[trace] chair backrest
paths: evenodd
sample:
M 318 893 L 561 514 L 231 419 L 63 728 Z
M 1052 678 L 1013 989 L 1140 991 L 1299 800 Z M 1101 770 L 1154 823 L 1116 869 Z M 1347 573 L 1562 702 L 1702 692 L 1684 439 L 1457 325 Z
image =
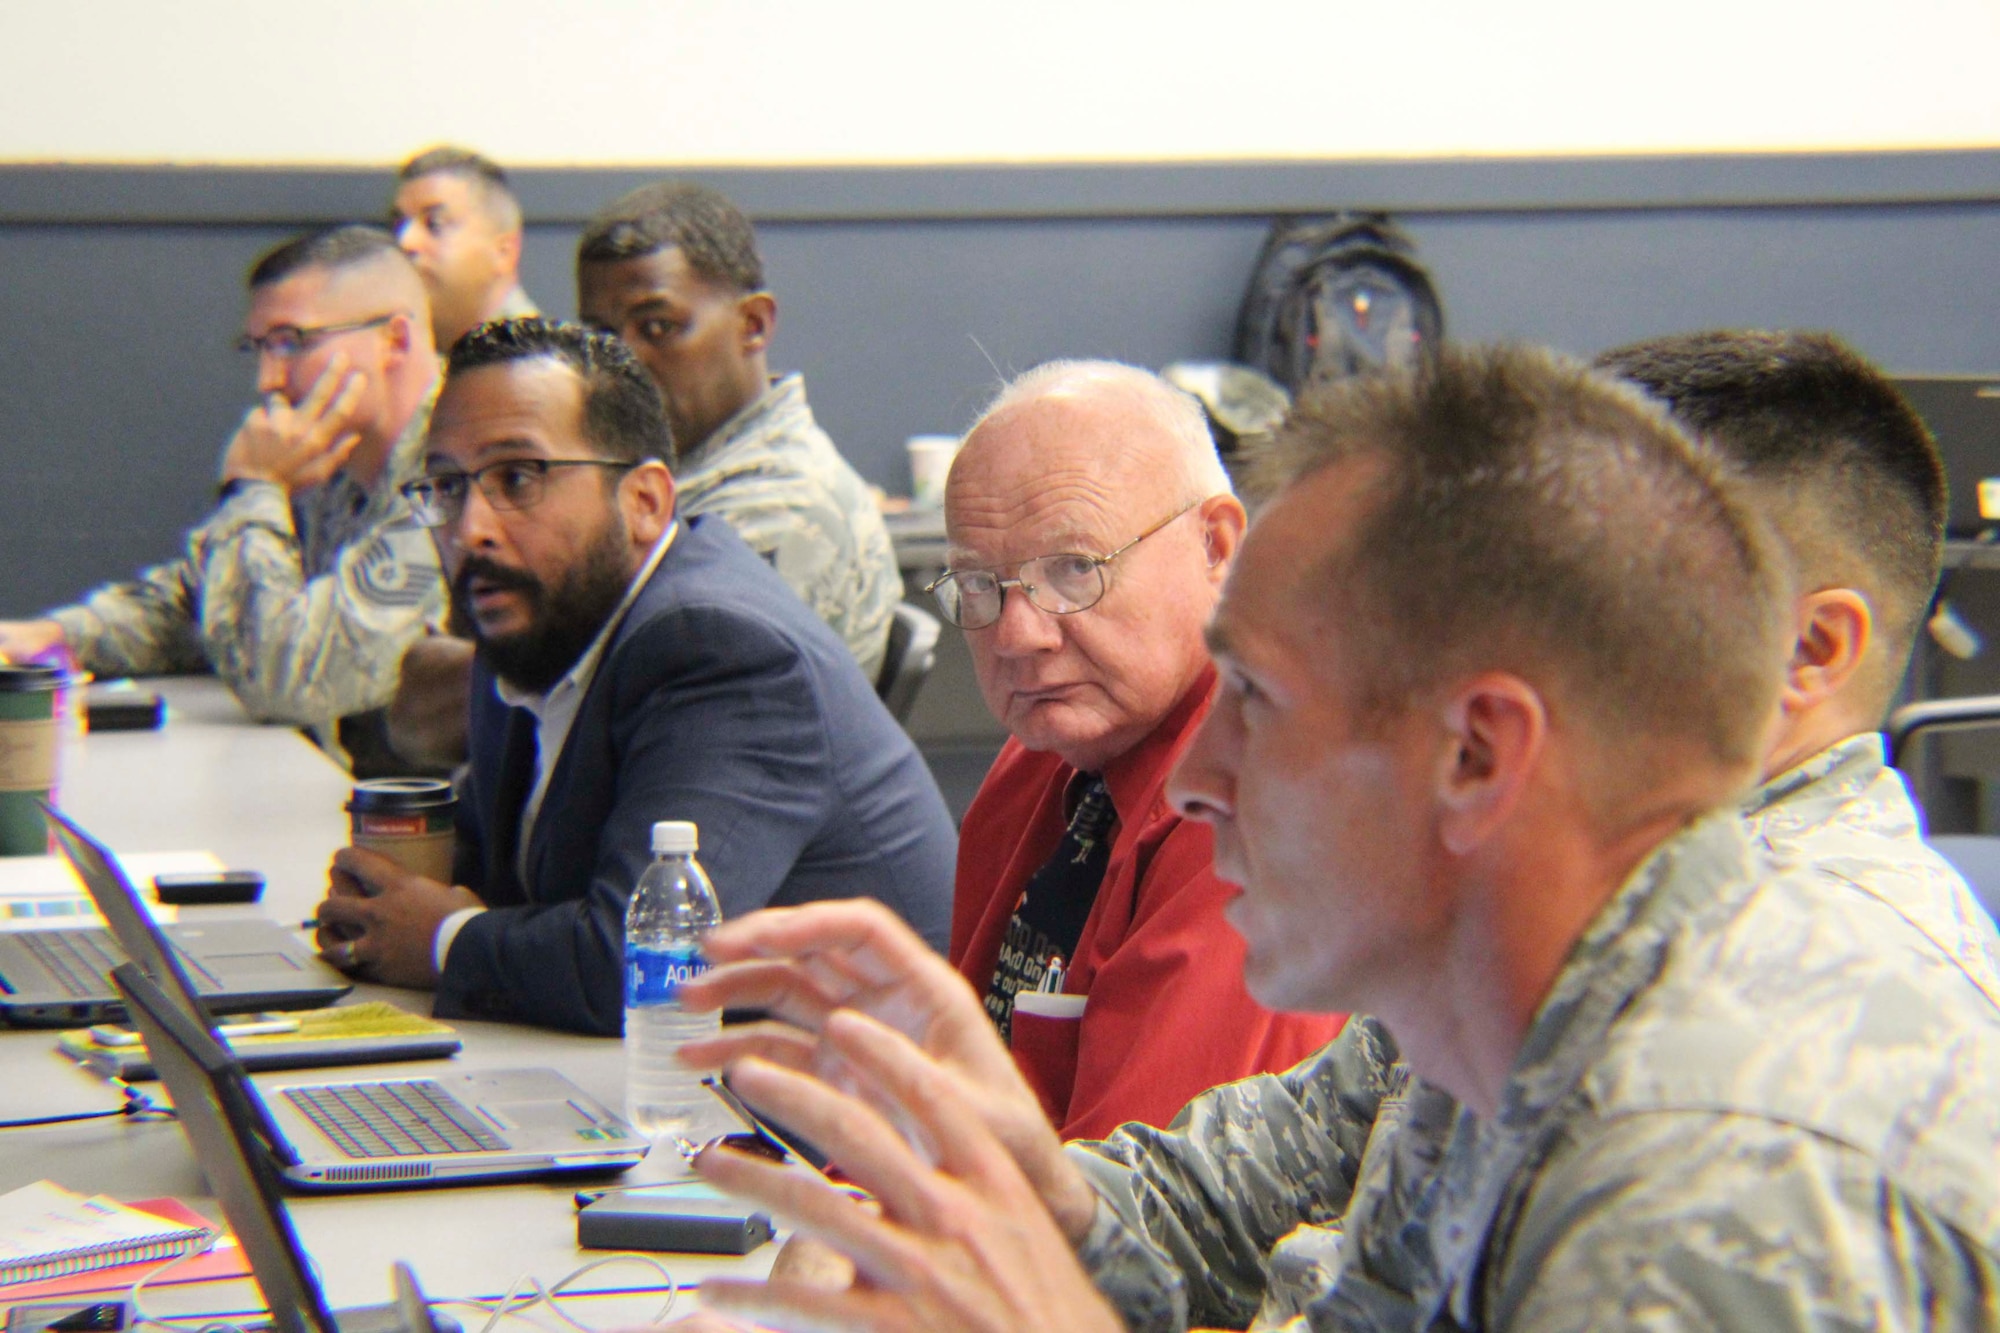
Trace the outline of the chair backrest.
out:
M 901 602 L 895 609 L 882 668 L 876 686 L 878 695 L 894 718 L 900 723 L 907 720 L 921 687 L 934 665 L 941 623 L 937 617 L 910 602 Z

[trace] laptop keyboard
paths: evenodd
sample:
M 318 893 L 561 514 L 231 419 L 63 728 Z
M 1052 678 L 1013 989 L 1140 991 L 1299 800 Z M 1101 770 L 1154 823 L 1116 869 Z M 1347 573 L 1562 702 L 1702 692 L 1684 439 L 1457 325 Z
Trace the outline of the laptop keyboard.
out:
M 282 1093 L 346 1155 L 361 1158 L 403 1157 L 504 1150 L 509 1144 L 483 1124 L 476 1114 L 433 1081 L 413 1080 L 388 1082 L 296 1087 Z
M 30 955 L 46 967 L 63 993 L 72 997 L 101 996 L 110 989 L 106 977 L 110 969 L 127 960 L 121 952 L 117 951 L 108 931 L 88 929 L 59 929 L 20 932 L 15 936 Z

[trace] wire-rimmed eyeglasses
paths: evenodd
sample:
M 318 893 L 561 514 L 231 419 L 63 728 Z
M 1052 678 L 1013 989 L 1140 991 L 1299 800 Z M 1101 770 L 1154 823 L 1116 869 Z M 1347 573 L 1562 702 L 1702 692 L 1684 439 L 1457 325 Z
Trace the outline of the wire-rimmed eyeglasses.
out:
M 497 511 L 514 511 L 533 507 L 545 496 L 549 470 L 566 467 L 598 467 L 626 471 L 639 465 L 635 462 L 601 459 L 558 459 L 528 458 L 499 461 L 471 471 L 438 471 L 402 485 L 398 491 L 409 503 L 414 517 L 426 528 L 441 528 L 456 522 L 462 513 L 471 487 L 476 484 L 487 503 Z
M 395 318 L 397 312 L 390 312 L 365 319 L 327 325 L 304 327 L 279 324 L 261 335 L 243 334 L 235 343 L 236 351 L 248 355 L 269 354 L 286 360 L 300 355 L 325 338 L 338 334 L 381 326 Z
M 1066 615 L 1084 611 L 1099 603 L 1108 589 L 1106 565 L 1197 507 L 1202 501 L 1196 499 L 1107 554 L 1064 552 L 1045 555 L 1020 562 L 1013 578 L 1002 578 L 995 569 L 948 570 L 924 589 L 934 597 L 946 620 L 964 630 L 988 628 L 1000 619 L 1007 589 L 1018 588 L 1036 608 L 1053 615 Z

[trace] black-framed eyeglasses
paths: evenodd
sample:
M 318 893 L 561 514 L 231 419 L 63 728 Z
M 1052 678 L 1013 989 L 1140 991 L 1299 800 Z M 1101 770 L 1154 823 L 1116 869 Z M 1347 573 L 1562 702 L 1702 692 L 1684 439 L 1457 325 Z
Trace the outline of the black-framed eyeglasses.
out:
M 1069 615 L 1089 609 L 1101 600 L 1109 587 L 1105 567 L 1144 540 L 1161 531 L 1203 502 L 1197 499 L 1105 555 L 1066 551 L 1021 561 L 1013 578 L 1002 578 L 996 570 L 948 570 L 925 588 L 935 599 L 946 619 L 963 630 L 988 628 L 1000 619 L 1007 589 L 1018 588 L 1036 608 L 1053 615 Z
M 471 471 L 435 472 L 402 485 L 399 489 L 419 523 L 428 528 L 440 528 L 454 523 L 461 515 L 471 486 L 476 484 L 488 504 L 497 511 L 525 510 L 539 503 L 546 493 L 548 474 L 554 468 L 595 467 L 626 471 L 638 466 L 636 462 L 600 459 L 559 459 L 525 458 L 499 461 Z
M 235 343 L 236 351 L 248 355 L 268 354 L 287 359 L 300 355 L 325 338 L 338 334 L 381 326 L 396 318 L 396 311 L 365 319 L 320 326 L 306 327 L 279 325 L 260 335 L 243 334 Z

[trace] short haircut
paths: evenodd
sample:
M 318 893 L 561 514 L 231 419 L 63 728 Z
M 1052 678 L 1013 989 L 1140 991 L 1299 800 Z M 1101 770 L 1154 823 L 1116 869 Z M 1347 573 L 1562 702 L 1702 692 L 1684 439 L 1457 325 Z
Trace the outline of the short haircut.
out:
M 483 367 L 536 359 L 556 360 L 573 370 L 585 385 L 584 413 L 586 438 L 605 458 L 631 463 L 672 458 L 673 441 L 661 394 L 652 377 L 619 338 L 574 324 L 534 317 L 490 321 L 471 330 L 451 347 L 446 379 Z
M 1662 337 L 1609 351 L 1597 358 L 1598 366 L 1640 386 L 1665 403 L 1684 426 L 1701 436 L 1747 475 L 1766 515 L 1790 548 L 1804 592 L 1831 586 L 1855 587 L 1870 599 L 1893 676 L 1898 679 L 1928 610 L 1941 568 L 1947 511 L 1946 474 L 1934 440 L 1917 413 L 1883 374 L 1839 338 L 1827 333 L 1722 330 Z M 1885 709 L 1896 679 L 1878 682 Z
M 434 175 L 449 175 L 470 181 L 477 185 L 491 217 L 506 230 L 518 229 L 522 224 L 521 208 L 507 173 L 498 163 L 470 149 L 447 145 L 427 150 L 404 162 L 396 177 L 399 184 Z
M 1140 408 L 1177 447 L 1174 458 L 1184 474 L 1186 499 L 1192 502 L 1232 491 L 1231 480 L 1221 461 L 1205 410 L 1199 400 L 1148 370 L 1113 360 L 1063 360 L 1046 362 L 1010 379 L 982 410 L 967 435 L 996 414 L 1048 396 L 1122 396 Z
M 610 204 L 592 219 L 579 242 L 577 264 L 621 261 L 645 256 L 678 247 L 693 272 L 705 280 L 743 294 L 764 290 L 765 277 L 751 222 L 730 200 L 712 188 L 689 182 L 663 182 L 636 189 Z
M 276 283 L 307 269 L 342 270 L 393 257 L 397 262 L 408 263 L 390 233 L 378 227 L 359 224 L 343 224 L 317 230 L 281 243 L 258 258 L 249 271 L 246 285 L 253 291 Z
M 1636 390 L 1544 349 L 1447 347 L 1418 365 L 1309 387 L 1272 443 L 1273 484 L 1289 487 L 1336 464 L 1357 465 L 1363 512 L 1345 533 L 1330 535 L 1324 556 L 1304 561 L 1299 587 L 1339 648 L 1364 711 L 1383 715 L 1477 670 L 1512 670 L 1543 689 L 1554 716 L 1567 713 L 1597 757 L 1607 800 L 1643 777 L 1653 745 L 1698 748 L 1717 762 L 1753 768 L 1760 763 L 1790 644 L 1789 588 L 1782 552 L 1725 467 Z

